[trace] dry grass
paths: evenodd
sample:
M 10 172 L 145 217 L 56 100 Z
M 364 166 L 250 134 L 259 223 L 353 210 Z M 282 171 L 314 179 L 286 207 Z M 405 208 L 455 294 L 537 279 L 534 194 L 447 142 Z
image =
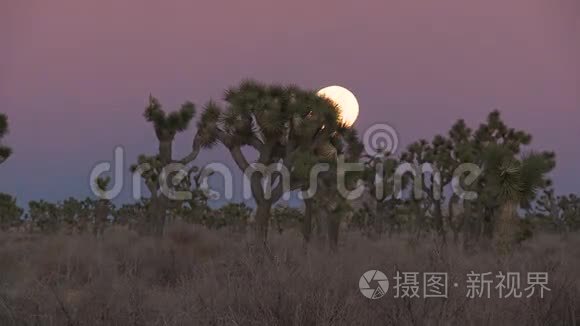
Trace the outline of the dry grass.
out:
M 299 235 L 272 236 L 270 257 L 254 246 L 247 236 L 233 233 L 209 231 L 184 225 L 174 227 L 164 239 L 141 238 L 125 230 L 109 230 L 101 241 L 89 236 L 34 236 L 19 234 L 0 234 L 0 325 L 319 325 L 575 325 L 578 318 L 578 272 L 580 268 L 580 240 L 571 236 L 568 240 L 545 236 L 537 238 L 521 247 L 510 257 L 500 259 L 486 251 L 466 253 L 452 246 L 440 249 L 429 239 L 412 248 L 403 237 L 371 241 L 352 233 L 344 234 L 338 253 L 331 253 L 322 246 L 313 244 L 306 253 Z M 529 271 L 549 271 L 551 291 L 544 298 L 516 299 L 466 299 L 466 287 L 450 288 L 449 299 L 395 299 L 391 288 L 384 298 L 372 301 L 363 297 L 358 290 L 358 278 L 368 269 L 380 269 L 390 277 L 396 271 L 449 271 L 450 285 L 456 281 L 464 284 L 466 272 Z

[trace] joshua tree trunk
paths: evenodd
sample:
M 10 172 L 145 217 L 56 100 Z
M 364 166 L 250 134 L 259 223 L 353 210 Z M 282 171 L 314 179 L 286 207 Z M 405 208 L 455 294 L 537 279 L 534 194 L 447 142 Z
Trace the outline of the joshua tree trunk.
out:
M 173 139 L 169 137 L 167 138 L 162 138 L 159 142 L 159 157 L 162 164 L 162 165 L 166 165 L 170 163 L 172 159 L 172 149 Z
M 472 203 L 468 201 L 463 201 L 464 209 L 464 213 L 463 211 L 464 216 L 465 226 L 463 233 L 463 245 L 464 249 L 470 249 L 473 243 L 478 239 L 479 231 L 477 224 L 473 215 Z
M 108 201 L 103 199 L 100 199 L 97 203 L 96 209 L 95 212 L 95 221 L 94 225 L 93 232 L 95 236 L 100 236 L 103 234 L 104 230 L 104 226 L 106 222 L 108 214 Z
M 373 235 L 375 239 L 380 239 L 382 235 L 384 228 L 384 216 L 386 212 L 384 210 L 378 211 L 379 210 L 372 212 L 370 212 L 370 213 L 373 219 L 372 224 L 373 222 Z
M 312 227 L 313 201 L 312 199 L 304 199 L 305 207 L 304 219 L 303 221 L 302 230 L 305 242 L 309 243 L 311 239 Z
M 512 201 L 507 201 L 502 207 L 497 223 L 496 230 L 496 242 L 495 240 L 496 247 L 499 253 L 504 254 L 510 253 L 513 243 L 515 234 L 516 220 L 515 216 L 517 205 Z
M 459 242 L 459 236 L 460 232 L 464 229 L 466 223 L 466 219 L 467 205 L 466 201 L 461 201 L 463 205 L 463 211 L 457 214 L 455 205 L 460 202 L 460 198 L 454 194 L 450 199 L 448 203 L 448 207 L 447 220 L 449 228 L 452 230 L 453 236 L 453 242 L 456 246 Z M 465 230 L 464 234 L 468 232 Z
M 79 234 L 83 234 L 87 229 L 88 222 L 86 213 L 82 213 L 84 214 L 79 215 L 77 226 L 77 227 Z
M 434 202 L 435 214 L 434 212 L 435 221 L 435 225 L 438 236 L 440 237 L 444 245 L 446 242 L 446 236 L 443 224 L 443 215 L 441 205 L 442 205 L 441 200 L 438 200 Z
M 272 204 L 271 201 L 265 200 L 266 201 L 261 201 L 257 203 L 257 208 L 255 218 L 257 224 L 258 238 L 265 246 L 267 243 L 268 231 L 269 225 L 269 221 L 271 213 L 271 208 Z
M 422 205 L 416 201 L 412 201 L 412 208 L 414 215 L 414 223 L 413 227 L 416 229 L 414 230 L 415 236 L 415 241 L 418 241 L 422 236 L 422 232 L 424 228 L 425 220 L 425 216 L 426 210 L 420 206 Z
M 496 215 L 498 213 L 497 210 L 493 209 L 484 208 L 483 211 L 483 219 L 480 226 L 482 235 L 488 238 L 488 239 L 492 239 L 494 235 L 494 231 L 498 230 L 497 229 L 496 224 L 498 223 Z M 499 213 L 501 214 L 501 208 Z
M 166 207 L 164 203 L 162 198 L 156 197 L 152 197 L 147 210 L 147 219 L 144 232 L 145 234 L 154 235 L 160 238 L 163 234 L 165 224 L 165 220 L 166 216 L 165 211 Z
M 316 234 L 318 239 L 323 241 L 325 237 L 327 232 L 327 218 L 321 214 L 316 214 L 314 218 L 316 226 Z
M 328 220 L 328 237 L 330 248 L 332 251 L 336 251 L 338 247 L 338 240 L 340 225 L 340 218 L 337 213 L 331 213 L 333 214 L 328 214 L 327 218 Z

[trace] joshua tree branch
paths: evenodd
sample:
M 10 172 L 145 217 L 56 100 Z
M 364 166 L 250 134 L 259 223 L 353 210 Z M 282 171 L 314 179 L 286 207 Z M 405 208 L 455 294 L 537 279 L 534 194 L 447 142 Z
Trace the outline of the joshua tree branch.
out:
M 196 159 L 200 152 L 202 146 L 201 145 L 198 134 L 196 134 L 196 135 L 193 142 L 192 148 L 192 152 L 181 160 L 180 163 L 186 165 L 190 163 Z
M 277 202 L 282 196 L 285 192 L 291 190 L 289 189 L 284 189 L 284 183 L 281 179 L 281 177 L 279 177 L 280 180 L 273 190 L 271 195 L 271 199 L 273 202 Z
M 258 137 L 254 135 L 248 140 L 248 145 L 249 145 L 254 148 L 259 152 L 261 152 L 263 148 L 264 144 Z
M 247 160 L 243 154 L 240 147 L 238 146 L 234 146 L 229 148 L 231 154 L 235 162 L 242 171 L 243 173 L 249 166 L 249 164 Z

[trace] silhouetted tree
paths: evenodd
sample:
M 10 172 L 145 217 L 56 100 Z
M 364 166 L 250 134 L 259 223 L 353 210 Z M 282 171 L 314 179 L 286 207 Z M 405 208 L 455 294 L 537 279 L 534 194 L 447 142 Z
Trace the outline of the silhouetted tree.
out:
M 102 178 L 97 178 L 94 182 L 96 183 L 96 187 L 99 191 L 98 196 L 98 200 L 96 204 L 94 217 L 95 217 L 94 223 L 93 234 L 96 236 L 102 236 L 104 232 L 105 225 L 106 225 L 111 208 L 110 205 L 111 205 L 110 201 L 106 198 L 105 193 L 111 180 L 110 177 L 106 177 Z
M 345 217 L 353 212 L 351 201 L 347 198 L 348 194 L 343 192 L 353 190 L 361 182 L 364 175 L 364 168 L 360 171 L 350 171 L 347 173 L 339 163 L 339 160 L 345 163 L 356 163 L 360 161 L 361 155 L 364 148 L 355 130 L 341 125 L 329 140 L 329 147 L 334 149 L 327 154 L 317 156 L 317 163 L 324 163 L 329 164 L 329 170 L 319 174 L 316 182 L 318 182 L 318 189 L 312 198 L 311 208 L 307 205 L 309 200 L 305 200 L 306 207 L 304 224 L 310 223 L 311 218 L 308 217 L 316 211 L 318 217 L 317 222 L 317 226 L 319 229 L 319 234 L 326 233 L 327 240 L 329 245 L 332 250 L 336 250 L 338 245 L 340 226 Z M 339 180 L 343 185 L 346 189 L 341 189 L 338 184 Z M 308 243 L 308 238 L 305 232 L 305 239 Z
M 76 229 L 80 231 L 79 223 L 80 217 L 82 213 L 82 203 L 78 200 L 76 198 L 70 197 L 61 202 L 58 203 L 60 218 L 65 227 L 71 232 L 76 228 Z
M 38 228 L 42 232 L 56 232 L 59 227 L 59 211 L 57 205 L 43 200 L 37 201 L 30 201 L 28 205 L 31 222 L 34 228 Z
M 537 190 L 550 184 L 546 174 L 552 170 L 555 164 L 553 153 L 530 153 L 519 157 L 514 155 L 512 151 L 504 145 L 487 146 L 484 156 L 484 169 L 488 190 L 495 192 L 494 196 L 501 207 L 499 218 L 496 227 L 496 245 L 501 253 L 509 252 L 514 241 L 519 220 L 516 210 L 520 207 L 528 207 L 535 198 Z
M 12 150 L 10 147 L 2 145 L 1 141 L 3 137 L 7 134 L 9 130 L 8 125 L 8 120 L 6 115 L 1 113 L 0 114 L 0 164 L 7 160 L 10 155 L 12 154 Z
M 201 119 L 207 128 L 207 133 L 199 140 L 207 147 L 219 142 L 227 148 L 238 167 L 250 180 L 252 194 L 257 205 L 256 218 L 259 236 L 265 245 L 272 207 L 286 191 L 300 189 L 303 185 L 303 174 L 307 167 L 319 161 L 313 156 L 334 150 L 328 140 L 340 128 L 338 111 L 336 105 L 324 98 L 318 96 L 312 91 L 306 91 L 294 86 L 265 85 L 252 81 L 244 81 L 237 87 L 229 89 L 225 94 L 226 107 L 223 111 L 216 102 L 210 101 L 207 105 Z M 289 190 L 282 175 L 275 172 L 273 176 L 257 171 L 259 166 L 268 167 L 274 164 L 284 167 L 290 174 Z M 246 153 L 241 152 L 243 147 L 252 147 L 257 153 L 257 157 L 253 162 Z
M 19 207 L 16 203 L 16 199 L 10 195 L 4 193 L 0 193 L 0 229 L 5 230 L 13 226 L 19 225 L 21 221 L 21 217 L 23 213 L 23 209 Z
M 550 188 L 544 190 L 542 195 L 538 199 L 535 204 L 534 209 L 531 213 L 531 217 L 540 216 L 547 226 L 557 231 L 566 235 L 571 231 L 576 231 L 580 229 L 580 198 L 574 194 L 570 194 L 562 196 L 556 196 L 554 189 Z
M 379 236 L 385 231 L 385 227 L 388 226 L 390 235 L 399 226 L 398 217 L 398 208 L 402 203 L 395 192 L 395 171 L 400 162 L 400 160 L 390 153 L 382 153 L 384 154 L 372 157 L 366 155 L 363 160 L 365 168 L 362 178 L 365 184 L 368 194 L 367 198 L 363 198 L 362 205 L 355 214 L 353 223 L 359 225 L 363 230 L 365 235 L 370 236 L 375 235 Z
M 150 95 L 149 104 L 146 108 L 144 114 L 145 119 L 153 125 L 158 142 L 158 153 L 154 156 L 149 156 L 141 155 L 138 159 L 137 165 L 132 166 L 130 170 L 140 172 L 151 195 L 148 206 L 144 233 L 162 235 L 166 220 L 167 209 L 172 208 L 170 199 L 164 191 L 163 186 L 170 186 L 170 182 L 166 182 L 170 177 L 165 169 L 172 163 L 180 163 L 185 166 L 196 158 L 201 148 L 200 142 L 195 137 L 192 153 L 181 160 L 174 160 L 173 155 L 173 144 L 176 134 L 185 131 L 188 127 L 195 114 L 195 107 L 193 103 L 189 102 L 184 103 L 179 110 L 168 114 L 163 110 L 161 105 L 157 99 Z M 182 179 L 181 188 L 189 186 L 188 177 Z M 198 128 L 198 133 L 202 132 L 206 129 L 202 128 Z M 181 172 L 189 173 L 189 171 L 182 170 Z

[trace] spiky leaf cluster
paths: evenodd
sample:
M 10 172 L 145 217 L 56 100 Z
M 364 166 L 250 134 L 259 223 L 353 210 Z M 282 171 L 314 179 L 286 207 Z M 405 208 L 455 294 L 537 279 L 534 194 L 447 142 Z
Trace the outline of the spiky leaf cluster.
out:
M 546 176 L 555 166 L 554 154 L 550 152 L 536 153 L 538 152 L 531 152 L 520 157 L 513 154 L 511 147 L 504 145 L 489 145 L 484 152 L 484 167 L 487 192 L 494 192 L 500 201 L 510 201 L 519 203 L 526 208 L 535 197 L 538 189 L 549 186 L 551 181 Z
M 523 131 L 508 127 L 503 121 L 499 111 L 495 110 L 489 114 L 486 123 L 481 125 L 476 131 L 474 135 L 475 144 L 480 148 L 484 148 L 490 144 L 501 144 L 511 151 L 516 154 L 520 152 L 522 146 L 529 145 L 532 140 L 532 136 L 529 134 Z
M 94 180 L 96 187 L 99 192 L 99 194 L 98 194 L 100 198 L 104 198 L 106 192 L 111 179 L 108 175 L 107 177 L 99 177 Z
M 279 157 L 283 155 L 282 150 L 290 141 L 298 146 L 303 145 L 314 146 L 314 138 L 321 134 L 328 135 L 328 138 L 339 129 L 338 114 L 338 109 L 335 104 L 326 99 L 319 97 L 312 91 L 306 91 L 294 86 L 267 85 L 254 81 L 249 80 L 242 82 L 239 86 L 228 89 L 225 94 L 224 99 L 227 105 L 224 111 L 218 109 L 216 102 L 209 102 L 202 117 L 203 128 L 209 125 L 219 127 L 219 131 L 213 128 L 209 129 L 204 140 L 204 144 L 214 144 L 221 135 L 221 140 L 228 147 L 249 145 L 256 147 L 258 143 L 267 144 L 276 144 L 273 157 Z M 223 134 L 219 135 L 220 130 Z
M 181 132 L 187 129 L 191 120 L 192 120 L 195 114 L 195 105 L 191 102 L 185 102 L 178 111 L 175 111 L 168 114 L 164 111 L 159 101 L 151 95 L 149 99 L 149 105 L 145 108 L 144 116 L 147 121 L 153 123 L 158 139 L 167 138 L 173 138 L 177 132 Z

